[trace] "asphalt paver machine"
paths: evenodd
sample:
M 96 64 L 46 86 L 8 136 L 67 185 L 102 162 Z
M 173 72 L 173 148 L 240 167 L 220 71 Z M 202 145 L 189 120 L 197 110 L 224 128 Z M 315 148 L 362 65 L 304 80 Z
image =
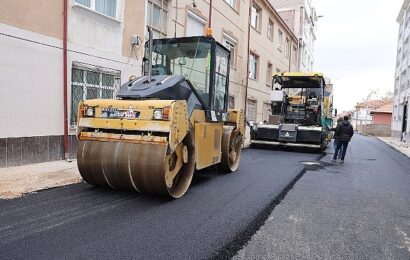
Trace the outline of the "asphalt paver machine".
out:
M 268 121 L 255 125 L 251 131 L 251 145 L 262 144 L 266 144 L 276 146 L 287 146 L 313 148 L 317 151 L 323 151 L 332 137 L 330 129 L 332 126 L 332 102 L 333 98 L 331 89 L 327 87 L 322 73 L 309 73 L 291 72 L 289 73 L 281 73 L 273 75 L 272 93 L 270 97 L 272 114 L 269 117 Z

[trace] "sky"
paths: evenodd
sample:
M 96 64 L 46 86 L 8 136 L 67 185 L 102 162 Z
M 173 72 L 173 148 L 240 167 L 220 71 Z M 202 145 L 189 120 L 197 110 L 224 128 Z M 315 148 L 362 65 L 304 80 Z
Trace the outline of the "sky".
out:
M 312 0 L 312 5 L 317 11 L 317 15 L 323 15 L 317 22 L 317 38 L 315 44 L 315 58 L 314 71 L 323 72 L 325 76 L 330 78 L 334 86 L 334 106 L 339 112 L 353 110 L 357 102 L 364 101 L 372 90 L 376 90 L 379 94 L 369 97 L 373 100 L 383 95 L 388 91 L 394 92 L 394 79 L 399 25 L 396 20 L 404 0 Z

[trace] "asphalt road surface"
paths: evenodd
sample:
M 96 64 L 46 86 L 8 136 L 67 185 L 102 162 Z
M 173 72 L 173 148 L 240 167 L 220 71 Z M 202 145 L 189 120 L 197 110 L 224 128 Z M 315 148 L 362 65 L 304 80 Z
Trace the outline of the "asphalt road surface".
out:
M 235 174 L 224 175 L 213 170 L 203 171 L 197 174 L 189 191 L 181 199 L 173 200 L 121 191 L 95 188 L 83 183 L 45 191 L 12 200 L 0 200 L 0 259 L 69 259 L 73 258 L 90 259 L 118 259 L 122 258 L 147 259 L 193 259 L 224 258 L 232 256 L 250 237 L 269 215 L 274 204 L 289 185 L 304 169 L 303 161 L 317 160 L 322 155 L 284 151 L 245 149 L 243 153 L 239 169 Z
M 331 148 L 327 157 L 321 158 L 321 167 L 311 167 L 287 194 L 285 198 L 273 211 L 264 225 L 252 238 L 245 248 L 235 256 L 234 260 L 263 259 L 403 259 L 410 260 L 410 159 L 373 137 L 366 137 L 355 134 L 348 148 L 345 163 L 328 164 L 331 160 Z

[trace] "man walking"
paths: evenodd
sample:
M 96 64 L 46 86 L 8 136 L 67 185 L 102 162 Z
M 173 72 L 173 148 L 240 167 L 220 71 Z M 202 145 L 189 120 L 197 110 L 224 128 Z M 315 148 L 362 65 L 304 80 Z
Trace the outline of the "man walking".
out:
M 334 151 L 336 154 L 337 143 L 338 145 L 338 140 L 336 134 L 334 134 L 333 137 L 334 141 L 333 142 Z M 337 126 L 343 121 L 343 118 L 341 117 L 339 117 L 337 121 L 336 127 L 330 129 L 331 131 L 335 131 Z M 342 153 L 342 148 L 338 151 L 337 158 L 340 158 Z
M 335 154 L 334 152 L 333 160 L 331 161 L 335 162 L 340 149 L 342 149 L 341 160 L 343 164 L 344 160 L 346 154 L 347 148 L 352 136 L 353 136 L 353 128 L 351 124 L 350 124 L 348 120 L 349 118 L 345 115 L 342 122 L 337 125 L 335 132 L 335 140 L 337 140 L 337 144 Z

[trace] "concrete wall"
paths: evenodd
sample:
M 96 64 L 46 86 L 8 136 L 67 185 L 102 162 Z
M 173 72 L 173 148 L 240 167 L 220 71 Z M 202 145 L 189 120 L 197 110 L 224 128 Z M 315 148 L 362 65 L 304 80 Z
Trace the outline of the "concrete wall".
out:
M 0 24 L 0 32 L 17 37 L 21 37 L 35 42 L 24 41 L 10 37 L 0 37 L 0 51 L 1 55 L 0 64 L 0 81 L 2 86 L 0 88 L 0 109 L 4 112 L 1 119 L 0 128 L 0 138 L 11 137 L 20 137 L 50 135 L 63 135 L 63 64 L 62 41 L 58 39 L 37 33 L 24 30 L 4 24 Z M 56 46 L 57 48 L 47 46 L 47 45 Z
M 386 137 L 391 136 L 391 126 L 388 124 L 372 124 L 368 125 L 364 125 L 358 126 L 358 132 L 363 133 L 361 134 L 376 136 L 381 136 Z
M 63 12 L 64 8 L 62 0 L 52 1 L 48 0 L 1 0 L 0 9 L 0 23 L 2 23 L 33 32 L 55 38 L 59 39 L 63 39 Z

